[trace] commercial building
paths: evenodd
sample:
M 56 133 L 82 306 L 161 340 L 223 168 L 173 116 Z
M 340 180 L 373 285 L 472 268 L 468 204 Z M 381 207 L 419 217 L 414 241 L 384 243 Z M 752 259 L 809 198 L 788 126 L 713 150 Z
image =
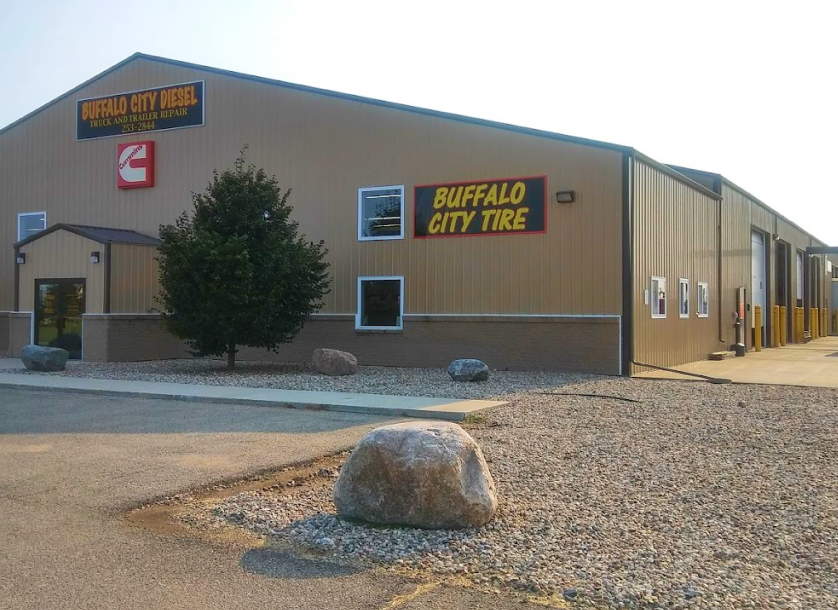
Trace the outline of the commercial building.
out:
M 751 305 L 798 304 L 822 310 L 831 306 L 828 283 L 837 259 L 805 250 L 823 244 L 721 176 L 665 165 L 627 147 L 347 95 L 140 54 L 136 54 L 0 131 L 0 213 L 6 220 L 0 243 L 0 350 L 16 353 L 28 342 L 63 345 L 83 360 L 138 360 L 186 356 L 182 343 L 166 333 L 154 306 L 159 284 L 155 250 L 157 231 L 191 206 L 190 191 L 203 191 L 214 170 L 228 168 L 246 143 L 249 161 L 277 175 L 281 185 L 293 189 L 294 214 L 307 238 L 326 241 L 333 288 L 296 340 L 275 353 L 244 348 L 239 358 L 304 361 L 317 346 L 351 350 L 364 365 L 440 366 L 465 355 L 481 358 L 494 368 L 563 370 L 628 375 L 641 363 L 666 367 L 700 359 L 734 344 L 734 311 L 741 311 L 748 330 L 753 321 Z M 770 315 L 764 315 L 759 337 L 770 346 L 775 327 Z M 743 338 L 751 348 L 753 330 Z

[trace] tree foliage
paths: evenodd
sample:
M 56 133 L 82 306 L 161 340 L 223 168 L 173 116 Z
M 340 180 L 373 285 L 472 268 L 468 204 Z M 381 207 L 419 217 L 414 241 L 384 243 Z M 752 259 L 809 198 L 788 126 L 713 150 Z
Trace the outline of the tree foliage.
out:
M 228 368 L 234 368 L 237 346 L 259 347 L 274 350 L 281 344 L 289 342 L 301 331 L 307 317 L 322 307 L 322 298 L 329 290 L 328 266 L 324 244 L 307 241 L 298 231 L 298 223 L 291 218 L 290 189 L 283 192 L 275 178 L 245 161 L 245 147 L 231 169 L 214 173 L 205 193 L 193 193 L 193 213 L 184 212 L 173 225 L 161 225 L 159 255 L 162 291 L 159 297 L 167 327 L 174 335 L 186 341 L 194 356 L 228 356 Z

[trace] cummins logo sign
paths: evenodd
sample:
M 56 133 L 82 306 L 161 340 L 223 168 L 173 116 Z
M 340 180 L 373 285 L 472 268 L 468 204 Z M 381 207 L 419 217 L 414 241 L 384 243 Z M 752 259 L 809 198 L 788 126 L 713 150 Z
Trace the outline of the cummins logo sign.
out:
M 123 189 L 146 187 L 152 187 L 155 183 L 155 144 L 153 140 L 118 144 L 118 188 Z

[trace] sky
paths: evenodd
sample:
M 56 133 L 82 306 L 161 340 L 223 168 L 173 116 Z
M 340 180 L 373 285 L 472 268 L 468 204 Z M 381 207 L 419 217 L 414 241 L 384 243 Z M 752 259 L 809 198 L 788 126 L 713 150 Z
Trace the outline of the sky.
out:
M 838 197 L 834 182 L 838 157 L 838 6 L 828 2 L 784 2 L 739 0 L 678 2 L 624 1 L 480 2 L 424 0 L 420 2 L 343 1 L 149 0 L 127 4 L 48 0 L 29 2 L 0 0 L 0 126 L 5 126 L 135 52 L 140 52 L 365 96 L 632 146 L 659 161 L 721 173 L 830 245 L 838 245 Z

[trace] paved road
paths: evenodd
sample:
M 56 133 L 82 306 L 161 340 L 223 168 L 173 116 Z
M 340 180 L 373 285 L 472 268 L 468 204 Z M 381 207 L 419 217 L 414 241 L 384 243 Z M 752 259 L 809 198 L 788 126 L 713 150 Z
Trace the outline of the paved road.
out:
M 0 608 L 48 610 L 54 608 L 126 609 L 343 608 L 387 608 L 396 596 L 414 593 L 417 583 L 380 573 L 343 570 L 332 564 L 303 560 L 280 552 L 242 549 L 149 533 L 116 518 L 125 507 L 215 480 L 308 459 L 353 445 L 365 431 L 385 420 L 353 414 L 300 411 L 238 405 L 210 404 L 0 389 Z M 436 588 L 397 605 L 403 609 L 523 607 L 511 599 L 484 596 L 455 589 Z

